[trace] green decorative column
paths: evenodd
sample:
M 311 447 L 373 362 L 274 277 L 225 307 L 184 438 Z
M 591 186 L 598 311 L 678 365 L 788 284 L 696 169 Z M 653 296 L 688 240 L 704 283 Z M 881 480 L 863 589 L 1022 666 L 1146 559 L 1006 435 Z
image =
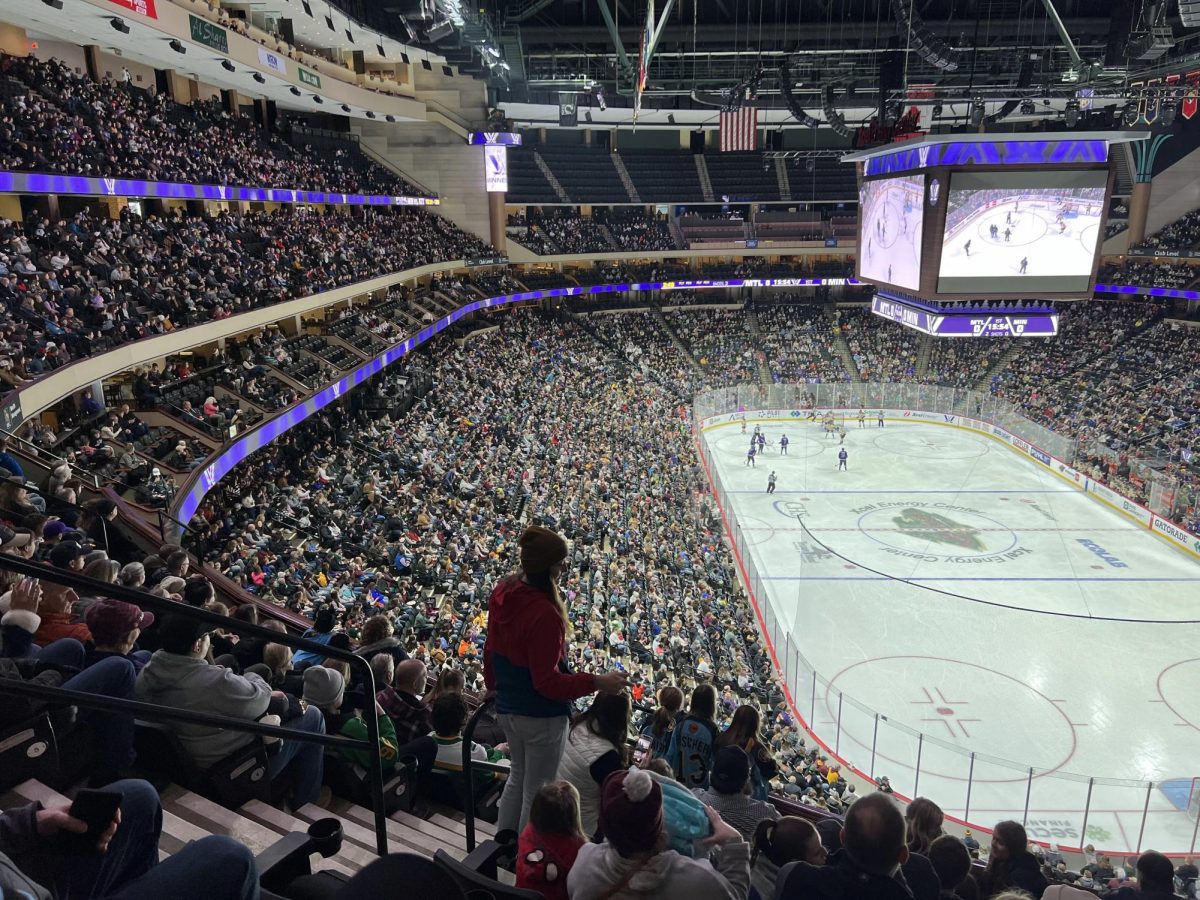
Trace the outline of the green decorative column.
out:
M 1172 136 L 1168 133 L 1156 135 L 1132 144 L 1135 164 L 1135 181 L 1130 200 L 1129 223 L 1129 244 L 1132 246 L 1144 240 L 1151 194 L 1151 186 L 1153 167 L 1157 152 L 1165 141 Z

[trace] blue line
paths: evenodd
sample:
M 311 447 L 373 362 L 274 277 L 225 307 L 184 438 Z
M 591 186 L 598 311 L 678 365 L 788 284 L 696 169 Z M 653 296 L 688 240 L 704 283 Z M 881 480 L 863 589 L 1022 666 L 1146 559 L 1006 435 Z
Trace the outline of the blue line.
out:
M 991 582 L 1172 582 L 1200 582 L 1200 578 L 1181 577 L 1175 578 L 1157 578 L 1081 577 L 1077 578 L 1061 577 L 941 577 L 907 578 L 880 576 L 761 576 L 760 581 L 802 581 L 806 580 L 823 581 L 869 580 L 891 581 L 900 583 L 913 582 L 966 581 Z
M 902 494 L 957 494 L 966 493 L 1011 494 L 1015 495 L 1051 493 L 1065 493 L 1074 494 L 1080 492 L 1074 489 L 1067 488 L 1063 489 L 1036 489 L 1032 490 L 1018 489 L 971 489 L 949 490 L 895 490 L 889 489 L 863 490 L 776 490 L 774 494 L 811 494 L 818 493 L 841 494 L 872 494 L 879 495 Z M 766 494 L 765 490 L 733 490 L 725 492 L 732 494 Z

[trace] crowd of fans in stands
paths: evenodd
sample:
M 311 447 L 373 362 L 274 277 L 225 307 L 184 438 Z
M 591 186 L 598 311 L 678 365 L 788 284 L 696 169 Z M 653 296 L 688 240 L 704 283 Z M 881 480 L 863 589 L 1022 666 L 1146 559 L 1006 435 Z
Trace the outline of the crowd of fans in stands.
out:
M 418 210 L 372 209 L 323 216 L 310 211 L 285 207 L 271 213 L 222 212 L 214 216 L 139 216 L 125 210 L 118 220 L 101 219 L 84 212 L 57 223 L 33 214 L 26 222 L 0 221 L 0 299 L 8 313 L 0 328 L 0 376 L 13 386 L 71 361 L 146 336 L 210 320 L 432 262 L 480 253 L 483 244 L 442 218 Z
M 1102 267 L 1097 276 L 1097 281 L 1102 284 L 1133 285 L 1149 287 L 1188 288 L 1196 279 L 1198 274 L 1195 267 L 1187 264 L 1155 263 L 1144 259 L 1130 258 L 1120 265 L 1108 264 Z
M 777 383 L 820 382 L 845 382 L 851 380 L 836 347 L 833 328 L 821 305 L 806 303 L 787 305 L 787 300 L 800 300 L 782 295 L 777 305 L 760 306 L 756 309 L 762 346 L 766 355 L 773 381 Z
M 18 81 L 23 91 L 0 91 L 0 168 L 101 177 L 116 177 L 192 183 L 410 196 L 420 193 L 413 185 L 350 147 L 317 160 L 296 151 L 278 137 L 266 135 L 248 117 L 230 115 L 218 101 L 198 101 L 182 107 L 166 97 L 110 80 L 96 81 L 58 61 L 0 55 L 0 78 Z
M 917 380 L 917 358 L 919 342 L 917 333 L 908 329 L 895 327 L 894 323 L 873 315 L 869 309 L 839 310 L 839 326 L 862 380 L 870 382 L 900 382 Z
M 672 234 L 667 217 L 662 215 L 650 215 L 640 210 L 615 208 L 602 217 L 620 250 L 637 251 L 672 250 L 679 248 Z
M 1200 210 L 1193 210 L 1172 222 L 1130 249 L 1152 251 L 1168 255 L 1179 253 L 1186 253 L 1192 250 L 1200 240 Z

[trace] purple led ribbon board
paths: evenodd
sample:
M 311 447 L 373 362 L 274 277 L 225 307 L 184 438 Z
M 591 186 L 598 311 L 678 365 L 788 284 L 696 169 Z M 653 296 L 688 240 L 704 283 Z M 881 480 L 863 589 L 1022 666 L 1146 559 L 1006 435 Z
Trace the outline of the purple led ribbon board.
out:
M 993 166 L 1008 165 L 1033 167 L 1070 164 L 1107 162 L 1108 156 L 1108 141 L 1096 139 L 1074 140 L 990 141 L 949 142 L 899 150 L 866 159 L 865 176 L 871 176 L 937 166 L 965 166 L 970 164 Z
M 499 132 L 471 132 L 467 141 L 471 145 L 496 146 L 520 146 L 522 142 L 522 137 L 519 133 Z
M 872 313 L 926 334 L 937 337 L 1049 337 L 1058 334 L 1058 314 L 998 315 L 989 315 L 974 311 L 970 314 L 956 315 L 937 315 L 900 303 L 877 296 L 872 299 Z
M 1159 297 L 1194 300 L 1200 299 L 1200 291 L 1149 286 L 1129 285 L 1116 285 L 1097 283 L 1094 286 L 1094 291 L 1102 293 L 1136 294 Z
M 237 439 L 200 472 L 172 515 L 184 524 L 190 521 L 205 496 L 239 463 L 350 390 L 401 358 L 461 318 L 475 311 L 518 302 L 554 297 L 564 297 L 632 291 L 638 292 L 682 287 L 707 288 L 730 286 L 787 286 L 858 283 L 853 279 L 746 279 L 606 284 L 582 287 L 553 288 L 492 297 L 467 304 L 391 348 L 345 377 Z
M 440 206 L 440 198 L 335 193 L 303 190 L 191 184 L 118 178 L 98 178 L 81 176 L 3 171 L 0 175 L 0 193 L 12 193 L 139 197 L 144 198 L 293 203 L 316 203 L 346 205 L 404 206 Z

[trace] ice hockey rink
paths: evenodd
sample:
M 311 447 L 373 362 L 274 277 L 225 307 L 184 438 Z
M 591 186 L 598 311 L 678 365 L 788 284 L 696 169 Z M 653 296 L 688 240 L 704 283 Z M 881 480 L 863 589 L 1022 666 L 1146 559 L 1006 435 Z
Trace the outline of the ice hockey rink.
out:
M 753 469 L 745 464 L 749 438 L 738 422 L 709 425 L 702 434 L 726 500 L 724 511 L 742 557 L 757 575 L 756 594 L 775 622 L 775 650 L 786 670 L 796 708 L 826 745 L 863 773 L 888 776 L 897 793 L 934 798 L 949 815 L 988 827 L 1005 818 L 1025 820 L 1033 838 L 1073 847 L 1088 843 L 1117 853 L 1149 848 L 1186 853 L 1195 839 L 1196 824 L 1185 809 L 1192 779 L 1200 770 L 1200 624 L 1200 562 L 1000 442 L 966 429 L 891 419 L 880 429 L 873 414 L 861 430 L 854 416 L 846 418 L 847 471 L 837 471 L 838 442 L 808 420 L 755 419 L 749 412 L 748 432 L 760 423 L 769 444 Z M 775 494 L 765 493 L 771 470 L 778 478 Z M 788 456 L 781 456 L 778 439 L 788 434 Z
M 1100 216 L 1082 213 L 1057 223 L 1055 208 L 1050 204 L 1033 201 L 1017 201 L 982 209 L 962 224 L 943 248 L 939 270 L 939 277 L 1006 276 L 1043 276 L 1049 274 L 1070 274 L 1091 272 L 1099 231 Z M 1027 262 L 1025 273 L 1020 270 L 1023 259 Z M 992 225 L 998 229 L 994 237 L 991 232 Z

